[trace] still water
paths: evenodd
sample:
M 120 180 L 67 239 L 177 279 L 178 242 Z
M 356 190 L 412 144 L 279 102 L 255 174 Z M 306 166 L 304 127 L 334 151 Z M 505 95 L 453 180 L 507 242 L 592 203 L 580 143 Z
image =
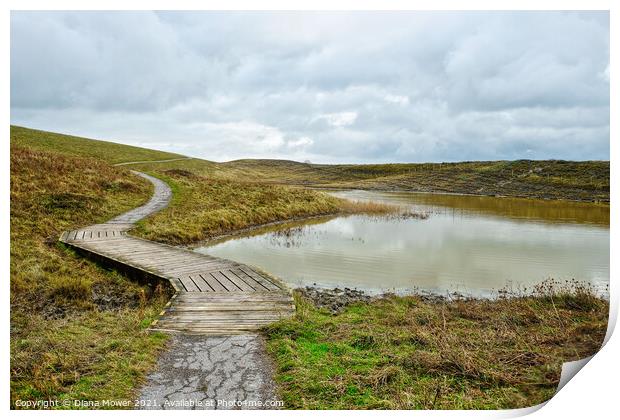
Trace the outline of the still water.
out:
M 604 294 L 609 282 L 609 207 L 603 205 L 523 199 L 413 193 L 396 193 L 357 191 L 344 191 L 333 194 L 341 197 L 361 201 L 376 201 L 396 204 L 430 215 L 424 219 L 353 216 L 322 219 L 259 230 L 242 237 L 235 237 L 195 250 L 257 266 L 279 277 L 293 287 L 309 285 L 358 288 L 371 292 L 391 291 L 404 293 L 418 289 L 442 293 L 455 292 L 476 296 L 492 296 L 498 289 L 528 287 L 547 279 L 588 281 Z

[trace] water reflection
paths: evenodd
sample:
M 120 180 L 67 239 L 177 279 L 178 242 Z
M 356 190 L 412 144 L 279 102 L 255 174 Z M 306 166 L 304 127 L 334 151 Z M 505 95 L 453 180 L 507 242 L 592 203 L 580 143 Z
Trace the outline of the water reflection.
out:
M 356 200 L 376 200 L 409 205 L 428 210 L 445 212 L 453 209 L 457 215 L 462 213 L 505 217 L 552 223 L 568 223 L 591 224 L 601 226 L 609 226 L 610 216 L 610 208 L 608 204 L 586 203 L 552 200 L 539 200 L 505 197 L 473 196 L 467 195 L 420 193 L 388 193 L 355 190 L 334 192 L 333 195 Z
M 247 237 L 231 239 L 198 251 L 255 265 L 275 274 L 294 286 L 314 284 L 327 287 L 354 287 L 372 291 L 406 291 L 418 288 L 440 292 L 451 291 L 486 296 L 507 285 L 530 287 L 546 278 L 587 280 L 603 291 L 609 283 L 609 207 L 571 203 L 480 197 L 401 193 L 383 193 L 349 191 L 336 194 L 349 198 L 381 201 L 407 205 L 419 210 L 432 212 L 427 220 L 370 218 L 362 216 L 340 217 L 272 228 Z

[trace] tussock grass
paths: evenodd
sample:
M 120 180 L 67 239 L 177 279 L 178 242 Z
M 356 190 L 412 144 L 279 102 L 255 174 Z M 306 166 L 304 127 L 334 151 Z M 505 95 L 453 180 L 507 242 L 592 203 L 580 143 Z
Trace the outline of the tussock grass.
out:
M 336 315 L 315 307 L 313 303 L 300 295 L 296 295 L 297 313 L 293 319 L 281 321 L 266 328 L 269 351 L 276 361 L 279 392 L 287 408 L 322 409 L 382 408 L 399 409 L 497 409 L 527 407 L 546 401 L 553 396 L 559 380 L 562 363 L 591 355 L 599 349 L 605 334 L 608 314 L 608 302 L 596 297 L 589 288 L 561 288 L 548 284 L 541 287 L 535 295 L 489 300 L 445 300 L 429 299 L 422 296 L 384 296 L 368 303 L 360 302 L 351 305 Z
M 24 144 L 39 141 L 34 138 L 11 143 L 11 238 L 10 282 L 11 298 L 11 405 L 18 399 L 129 399 L 147 370 L 154 364 L 157 353 L 165 341 L 165 336 L 145 333 L 145 329 L 168 299 L 161 291 L 153 291 L 137 285 L 118 273 L 105 270 L 61 246 L 56 240 L 62 231 L 101 222 L 145 202 L 151 194 L 151 185 L 125 169 L 115 168 L 100 160 L 59 153 L 49 148 L 29 147 Z
M 401 207 L 384 203 L 367 201 L 341 200 L 339 203 L 339 208 L 341 212 L 354 214 L 358 213 L 372 215 L 381 215 L 395 213 L 401 213 L 404 211 Z

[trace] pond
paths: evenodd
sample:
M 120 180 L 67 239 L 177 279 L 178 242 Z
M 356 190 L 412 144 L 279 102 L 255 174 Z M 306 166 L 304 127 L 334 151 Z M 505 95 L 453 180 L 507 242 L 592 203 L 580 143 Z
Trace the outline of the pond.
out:
M 505 287 L 515 290 L 535 285 L 546 279 L 587 281 L 605 295 L 609 282 L 609 206 L 569 202 L 439 194 L 356 191 L 334 192 L 336 196 L 361 201 L 373 201 L 397 204 L 428 215 L 427 219 L 358 216 L 344 216 L 275 226 L 201 247 L 196 251 L 253 265 L 277 276 L 293 287 L 312 285 L 323 287 L 357 288 L 372 293 L 389 291 L 400 293 L 421 290 L 437 293 L 456 292 L 472 296 L 490 297 Z

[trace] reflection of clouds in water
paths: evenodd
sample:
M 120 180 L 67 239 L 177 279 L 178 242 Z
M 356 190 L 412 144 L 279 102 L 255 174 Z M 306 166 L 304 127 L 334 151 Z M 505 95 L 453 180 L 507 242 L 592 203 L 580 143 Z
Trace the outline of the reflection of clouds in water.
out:
M 547 278 L 586 280 L 603 287 L 609 283 L 609 228 L 583 224 L 552 224 L 482 214 L 465 217 L 455 216 L 453 212 L 444 212 L 423 220 L 410 219 L 405 220 L 360 216 L 341 217 L 319 224 L 308 225 L 230 241 L 208 248 L 205 252 L 255 265 L 275 274 L 293 285 L 311 285 L 315 283 L 327 287 L 356 287 L 368 290 L 402 290 L 416 288 L 441 291 L 451 290 L 483 296 L 510 283 L 530 286 Z
M 415 211 L 425 213 L 450 215 L 456 218 L 474 218 L 481 216 L 492 217 L 502 219 L 508 218 L 528 223 L 535 221 L 547 224 L 584 224 L 601 226 L 605 228 L 609 228 L 609 206 L 589 203 L 559 201 L 551 200 L 534 200 L 510 197 L 497 197 L 453 194 L 380 192 L 355 190 L 351 191 L 340 191 L 333 194 L 341 198 L 363 201 L 373 201 L 406 206 Z
M 359 227 L 359 223 L 355 223 L 361 218 L 357 216 L 338 218 L 331 221 L 326 224 L 325 228 L 330 230 L 332 229 L 343 235 L 350 235 L 355 236 L 357 233 L 357 228 Z
M 402 239 L 395 238 L 395 240 L 390 242 L 391 243 L 382 244 L 382 246 L 378 249 L 383 250 L 406 250 L 408 247 L 408 243 L 409 241 Z

